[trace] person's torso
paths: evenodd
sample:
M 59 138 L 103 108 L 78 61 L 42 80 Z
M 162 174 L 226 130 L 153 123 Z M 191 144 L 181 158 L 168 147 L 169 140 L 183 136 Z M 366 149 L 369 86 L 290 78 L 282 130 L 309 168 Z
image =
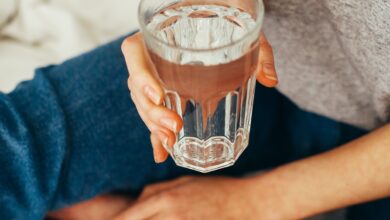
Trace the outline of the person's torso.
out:
M 274 48 L 277 68 L 281 81 L 279 90 L 288 96 L 302 108 L 362 127 L 371 129 L 390 121 L 390 1 L 385 0 L 371 1 L 339 0 L 270 0 L 266 1 L 267 13 L 265 24 L 265 31 Z

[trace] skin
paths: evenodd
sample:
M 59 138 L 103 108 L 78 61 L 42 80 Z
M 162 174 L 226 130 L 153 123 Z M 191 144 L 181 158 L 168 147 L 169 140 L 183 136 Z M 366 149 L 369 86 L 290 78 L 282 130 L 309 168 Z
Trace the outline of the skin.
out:
M 168 182 L 147 186 L 141 196 L 125 210 L 113 215 L 108 219 L 124 220 L 143 219 L 195 219 L 258 219 L 273 220 L 300 219 L 335 209 L 390 196 L 390 124 L 363 137 L 330 151 L 276 168 L 264 174 L 239 179 L 224 177 L 184 177 Z M 122 48 L 126 58 L 128 54 L 141 54 L 135 60 L 126 59 L 130 72 L 129 87 L 132 92 L 134 101 L 141 116 L 151 131 L 151 137 L 156 162 L 164 162 L 168 155 L 161 144 L 168 138 L 168 142 L 171 146 L 174 141 L 174 133 L 180 129 L 182 124 L 175 114 L 161 106 L 162 102 L 162 91 L 153 76 L 153 69 L 144 48 L 142 35 L 138 34 L 127 39 Z M 262 45 L 260 53 L 258 81 L 269 88 L 278 84 L 273 60 L 272 49 L 263 35 L 260 40 Z M 162 122 L 158 118 L 166 118 L 176 121 L 176 127 Z M 85 206 L 83 210 L 72 207 L 74 213 L 88 214 L 90 210 Z M 152 95 L 148 92 L 144 92 L 147 86 L 151 87 L 157 96 Z M 101 209 L 113 209 L 113 207 L 101 207 Z M 68 216 L 61 219 L 77 219 Z M 91 204 L 96 203 L 92 199 Z
M 104 220 L 111 219 L 115 216 L 121 213 L 129 207 L 134 201 L 130 199 L 122 196 L 105 195 L 99 196 L 91 200 L 83 202 L 73 206 L 54 212 L 48 213 L 47 217 L 54 219 L 81 220 L 89 219 L 98 220 Z

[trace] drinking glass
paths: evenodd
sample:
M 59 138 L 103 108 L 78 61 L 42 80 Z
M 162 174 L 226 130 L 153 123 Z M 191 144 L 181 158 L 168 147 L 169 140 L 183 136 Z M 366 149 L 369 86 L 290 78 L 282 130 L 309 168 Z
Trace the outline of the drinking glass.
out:
M 262 0 L 142 0 L 139 7 L 139 20 L 149 54 L 156 70 L 156 76 L 165 92 L 164 105 L 175 112 L 183 119 L 184 125 L 180 132 L 176 136 L 176 141 L 173 147 L 164 146 L 178 166 L 184 167 L 205 173 L 232 165 L 248 145 L 254 96 L 259 49 L 259 38 L 264 15 L 264 6 Z

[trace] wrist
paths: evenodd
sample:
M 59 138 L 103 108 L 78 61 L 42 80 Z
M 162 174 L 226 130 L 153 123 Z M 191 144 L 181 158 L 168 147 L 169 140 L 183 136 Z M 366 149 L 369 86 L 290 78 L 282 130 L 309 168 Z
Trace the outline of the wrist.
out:
M 285 173 L 283 168 L 279 168 L 260 175 L 244 178 L 245 186 L 244 186 L 248 194 L 249 201 L 257 207 L 255 210 L 256 216 L 259 216 L 259 219 L 275 220 L 300 219 L 307 217 L 308 210 L 303 210 L 300 206 L 303 195 L 298 195 L 294 196 L 293 190 L 290 189 L 289 180 L 289 175 Z
M 277 220 L 281 220 L 292 219 L 292 216 L 289 216 L 288 207 L 286 207 L 289 203 L 283 200 L 285 199 L 279 189 L 279 185 L 278 180 L 273 177 L 271 172 L 254 176 L 243 178 L 242 181 L 243 182 L 242 187 L 246 194 L 248 199 L 248 203 L 253 209 L 254 216 L 258 219 Z

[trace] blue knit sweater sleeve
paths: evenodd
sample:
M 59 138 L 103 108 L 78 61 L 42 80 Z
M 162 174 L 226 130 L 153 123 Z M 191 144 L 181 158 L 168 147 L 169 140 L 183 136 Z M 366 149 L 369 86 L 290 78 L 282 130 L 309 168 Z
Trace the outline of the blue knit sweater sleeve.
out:
M 130 99 L 126 83 L 128 74 L 120 49 L 121 39 L 59 65 L 38 69 L 31 81 L 21 83 L 11 94 L 0 94 L 0 219 L 42 219 L 48 210 L 56 209 L 115 189 L 122 189 L 137 192 L 145 183 L 145 176 L 151 176 L 155 167 L 151 166 L 153 158 L 146 128 L 140 119 Z

